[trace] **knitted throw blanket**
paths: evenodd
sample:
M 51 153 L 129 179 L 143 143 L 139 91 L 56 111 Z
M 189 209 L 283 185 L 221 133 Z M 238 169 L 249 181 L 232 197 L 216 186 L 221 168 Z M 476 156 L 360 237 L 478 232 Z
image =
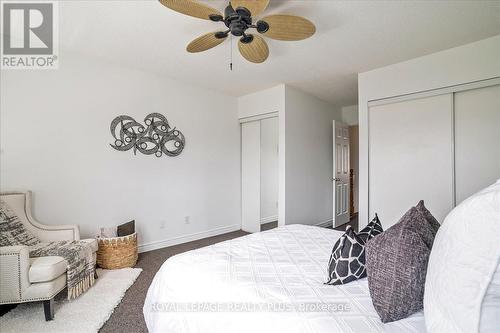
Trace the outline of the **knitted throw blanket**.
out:
M 58 241 L 60 242 L 40 243 L 30 247 L 30 257 L 57 256 L 63 257 L 68 261 L 67 276 L 67 281 L 68 299 L 70 300 L 77 297 L 89 289 L 94 283 L 94 278 L 95 266 L 92 259 L 92 249 L 87 243 L 80 241 Z

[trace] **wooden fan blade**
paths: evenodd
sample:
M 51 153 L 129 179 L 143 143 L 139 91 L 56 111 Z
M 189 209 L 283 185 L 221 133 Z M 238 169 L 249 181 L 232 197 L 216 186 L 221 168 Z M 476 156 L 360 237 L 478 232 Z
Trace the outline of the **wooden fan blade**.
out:
M 251 11 L 252 16 L 256 16 L 262 13 L 267 7 L 270 1 L 271 0 L 230 0 L 231 4 L 234 9 L 238 8 L 239 7 L 244 7 Z
M 208 50 L 222 43 L 227 37 L 225 38 L 216 38 L 214 32 L 210 33 L 208 33 L 201 36 L 192 41 L 186 48 L 188 52 L 192 53 L 196 53 Z
M 238 44 L 239 50 L 242 56 L 249 61 L 255 63 L 262 63 L 268 58 L 269 54 L 269 49 L 267 44 L 265 40 L 261 37 L 257 35 L 253 35 L 253 40 L 249 43 L 244 43 L 240 40 Z
M 261 19 L 269 24 L 269 30 L 263 33 L 265 36 L 273 39 L 285 41 L 293 41 L 302 40 L 311 37 L 316 31 L 315 25 L 310 21 L 302 17 L 290 15 L 272 15 Z
M 198 2 L 194 0 L 159 0 L 161 4 L 173 10 L 181 13 L 187 15 L 203 19 L 209 20 L 211 15 L 220 15 L 222 16 L 221 12 L 207 5 Z

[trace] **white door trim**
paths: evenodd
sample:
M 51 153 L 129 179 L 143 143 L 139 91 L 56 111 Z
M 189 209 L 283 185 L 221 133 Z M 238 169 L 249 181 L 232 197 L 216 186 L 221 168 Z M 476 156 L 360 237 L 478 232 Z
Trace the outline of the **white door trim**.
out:
M 428 90 L 407 94 L 380 99 L 377 99 L 368 101 L 368 107 L 382 105 L 421 98 L 452 93 L 481 88 L 500 84 L 500 77 L 496 77 L 488 79 L 482 80 L 462 84 L 439 88 Z
M 258 121 L 264 119 L 276 117 L 278 117 L 278 112 L 268 112 L 270 113 L 260 114 L 258 115 L 241 118 L 239 120 L 240 124 L 249 122 Z

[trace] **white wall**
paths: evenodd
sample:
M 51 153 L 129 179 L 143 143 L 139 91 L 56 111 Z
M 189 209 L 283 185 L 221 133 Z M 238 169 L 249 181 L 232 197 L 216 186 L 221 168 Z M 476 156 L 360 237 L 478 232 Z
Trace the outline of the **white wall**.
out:
M 240 229 L 240 140 L 236 98 L 193 87 L 145 73 L 93 62 L 63 53 L 59 71 L 1 71 L 1 156 L 0 173 L 2 190 L 29 189 L 34 191 L 34 213 L 39 220 L 48 224 L 79 224 L 83 236 L 93 236 L 99 226 L 117 225 L 133 218 L 137 221 L 140 244 L 150 244 L 146 249 L 168 245 L 206 236 Z M 109 127 L 112 119 L 118 115 L 129 115 L 140 121 L 151 112 L 163 113 L 171 124 L 183 132 L 186 138 L 186 148 L 180 156 L 159 158 L 126 152 L 119 152 L 110 147 L 112 140 Z M 190 216 L 190 224 L 185 223 L 185 216 Z
M 359 122 L 358 117 L 358 105 L 352 105 L 350 106 L 345 106 L 341 108 L 342 120 L 342 122 L 350 126 L 357 125 L 358 125 Z
M 483 40 L 397 64 L 359 74 L 358 80 L 359 92 L 360 168 L 360 228 L 368 223 L 368 174 L 369 170 L 368 151 L 368 102 L 375 100 L 456 85 L 500 76 L 500 35 Z
M 341 120 L 341 114 L 340 110 L 319 99 L 287 85 L 285 91 L 285 105 L 286 169 L 285 181 L 286 193 L 285 203 L 286 215 L 286 224 L 294 224 L 298 223 L 314 225 L 331 223 L 333 214 L 332 165 L 332 119 Z
M 284 85 L 279 85 L 274 87 L 256 92 L 251 94 L 245 95 L 238 98 L 238 118 L 244 118 L 274 112 L 279 112 L 284 109 Z

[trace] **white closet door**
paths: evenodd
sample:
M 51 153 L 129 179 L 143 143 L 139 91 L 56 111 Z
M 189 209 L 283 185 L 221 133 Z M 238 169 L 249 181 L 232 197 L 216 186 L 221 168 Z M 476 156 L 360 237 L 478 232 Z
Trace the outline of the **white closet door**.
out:
M 278 220 L 278 185 L 279 173 L 278 144 L 279 139 L 278 130 L 278 117 L 274 117 L 261 120 L 261 190 L 261 223 L 273 222 Z
M 441 222 L 453 206 L 453 181 L 452 118 L 453 98 L 452 94 L 441 95 L 370 107 L 369 112 L 369 209 L 370 219 L 377 212 L 385 229 L 398 222 L 400 218 L 411 206 L 415 206 L 420 199 L 424 199 L 427 206 L 434 216 Z
M 242 186 L 242 230 L 249 232 L 260 232 L 260 150 L 260 121 L 255 121 L 241 124 L 241 158 Z
M 455 166 L 456 182 L 456 200 L 458 204 L 471 195 L 495 182 L 500 176 L 500 85 L 461 92 L 455 94 L 455 154 L 456 162 Z

